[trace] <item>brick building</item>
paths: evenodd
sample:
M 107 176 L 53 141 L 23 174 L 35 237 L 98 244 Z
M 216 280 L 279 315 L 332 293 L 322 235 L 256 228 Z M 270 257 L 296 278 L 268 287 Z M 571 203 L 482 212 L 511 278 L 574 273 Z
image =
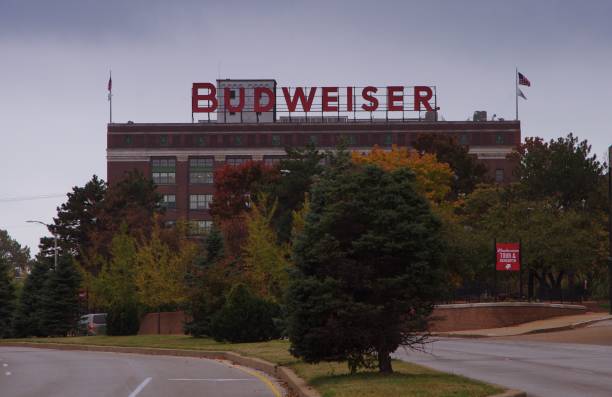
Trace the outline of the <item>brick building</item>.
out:
M 333 149 L 342 140 L 349 143 L 350 150 L 368 151 L 375 145 L 383 147 L 410 145 L 420 134 L 432 133 L 453 135 L 460 144 L 469 146 L 469 151 L 487 166 L 491 177 L 500 184 L 511 181 L 513 164 L 505 158 L 521 142 L 520 121 L 435 121 L 430 118 L 394 120 L 349 120 L 344 117 L 282 117 L 277 117 L 276 108 L 271 114 L 226 114 L 225 109 L 219 108 L 224 114 L 209 122 L 185 123 L 113 123 L 107 125 L 107 179 L 110 184 L 117 183 L 126 172 L 136 169 L 149 176 L 156 182 L 166 208 L 166 219 L 170 222 L 180 219 L 189 220 L 195 233 L 202 233 L 212 225 L 208 209 L 213 193 L 213 173 L 216 168 L 229 164 L 235 165 L 249 160 L 271 162 L 277 161 L 285 155 L 285 147 L 305 146 L 310 141 L 322 149 Z M 216 82 L 218 86 L 239 86 L 256 80 L 225 80 Z M 274 80 L 263 80 L 264 84 L 272 84 L 276 88 Z

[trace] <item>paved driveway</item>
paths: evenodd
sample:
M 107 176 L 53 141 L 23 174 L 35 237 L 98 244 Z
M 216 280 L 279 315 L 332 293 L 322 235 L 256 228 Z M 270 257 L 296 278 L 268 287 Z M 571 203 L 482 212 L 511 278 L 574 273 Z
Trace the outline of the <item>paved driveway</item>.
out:
M 181 357 L 171 357 L 116 353 L 53 350 L 0 346 L 0 397 L 74 397 L 79 396 L 170 397 L 216 396 L 249 397 L 253 396 L 268 397 L 275 397 L 274 391 L 259 378 L 260 374 L 213 360 Z
M 439 338 L 425 348 L 427 353 L 398 350 L 395 354 L 396 358 L 424 365 L 432 368 L 454 373 L 480 380 L 526 391 L 528 396 L 547 397 L 612 397 L 612 346 L 515 340 Z

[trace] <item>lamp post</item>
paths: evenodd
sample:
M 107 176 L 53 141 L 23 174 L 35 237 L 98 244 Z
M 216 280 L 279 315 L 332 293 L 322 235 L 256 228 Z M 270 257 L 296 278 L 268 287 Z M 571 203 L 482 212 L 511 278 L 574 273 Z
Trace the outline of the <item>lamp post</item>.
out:
M 54 239 L 54 267 L 57 268 L 58 255 L 57 234 L 54 232 L 52 232 Z M 30 223 L 37 223 L 42 225 L 46 227 L 50 230 L 50 225 L 45 223 L 41 221 L 33 220 L 28 220 L 25 222 Z

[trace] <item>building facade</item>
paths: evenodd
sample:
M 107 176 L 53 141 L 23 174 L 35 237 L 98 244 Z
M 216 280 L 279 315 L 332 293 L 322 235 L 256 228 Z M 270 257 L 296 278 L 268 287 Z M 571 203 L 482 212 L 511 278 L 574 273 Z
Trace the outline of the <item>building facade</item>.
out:
M 362 152 L 369 151 L 375 145 L 385 148 L 393 145 L 410 146 L 420 134 L 440 134 L 453 136 L 460 144 L 468 146 L 471 153 L 487 166 L 492 179 L 499 183 L 509 183 L 512 179 L 513 163 L 506 158 L 521 142 L 520 121 L 436 121 L 426 117 L 422 120 L 353 120 L 343 117 L 278 117 L 276 111 L 238 114 L 220 106 L 215 119 L 208 122 L 186 123 L 113 123 L 107 125 L 107 181 L 111 184 L 118 182 L 128 171 L 137 170 L 152 178 L 157 185 L 166 209 L 166 222 L 182 219 L 189 221 L 195 234 L 204 233 L 213 225 L 208 209 L 214 192 L 214 170 L 225 165 L 237 165 L 249 160 L 273 163 L 285 156 L 285 147 L 302 147 L 311 142 L 322 150 L 333 149 L 341 142 L 348 143 L 349 149 Z M 276 91 L 276 82 L 272 80 L 219 80 L 216 86 L 225 88 L 246 87 L 264 86 Z M 219 90 L 217 96 L 228 91 Z M 229 91 L 233 101 L 235 95 Z

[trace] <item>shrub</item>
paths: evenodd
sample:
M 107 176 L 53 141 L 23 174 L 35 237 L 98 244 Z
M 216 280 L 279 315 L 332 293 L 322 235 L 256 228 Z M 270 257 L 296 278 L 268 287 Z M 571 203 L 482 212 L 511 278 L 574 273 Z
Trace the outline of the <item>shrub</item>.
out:
M 117 305 L 111 307 L 107 314 L 106 321 L 106 331 L 107 335 L 133 335 L 137 334 L 140 326 L 138 306 L 134 303 L 127 303 L 129 304 Z
M 242 284 L 238 284 L 232 288 L 229 294 L 225 305 L 213 316 L 211 326 L 211 335 L 214 339 L 219 341 L 240 342 L 255 342 L 271 340 L 280 336 L 273 319 L 279 316 L 280 312 L 278 305 L 264 300 L 252 294 L 246 286 Z

